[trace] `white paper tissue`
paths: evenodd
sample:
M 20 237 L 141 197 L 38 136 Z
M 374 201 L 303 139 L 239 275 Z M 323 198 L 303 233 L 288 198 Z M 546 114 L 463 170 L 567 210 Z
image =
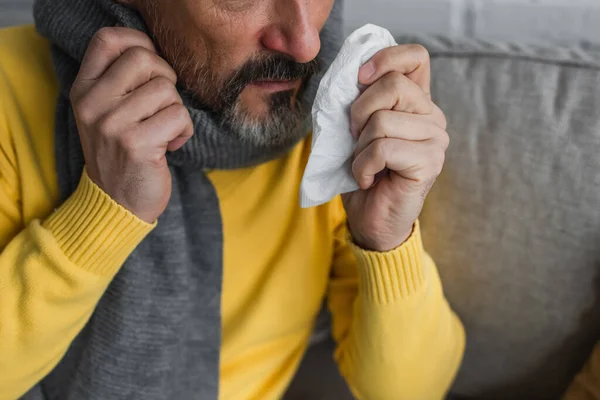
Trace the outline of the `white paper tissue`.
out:
M 360 94 L 358 79 L 359 68 L 380 50 L 397 44 L 388 30 L 372 24 L 368 24 L 352 33 L 345 41 L 339 53 L 322 79 L 316 95 L 312 110 L 313 129 L 312 148 L 302 181 L 300 191 L 300 203 L 303 208 L 316 206 L 327 202 L 337 195 L 357 190 L 358 186 L 351 172 L 352 157 L 356 142 L 350 132 L 350 107 Z

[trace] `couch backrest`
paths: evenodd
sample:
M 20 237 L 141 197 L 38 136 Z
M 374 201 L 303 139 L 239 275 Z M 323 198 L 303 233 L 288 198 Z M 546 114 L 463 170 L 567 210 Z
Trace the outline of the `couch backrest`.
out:
M 557 399 L 589 355 L 594 344 L 600 337 L 600 53 L 587 49 L 538 48 L 464 40 L 400 38 L 400 42 L 421 42 L 432 52 L 433 98 L 447 114 L 452 142 L 448 152 L 445 169 L 427 201 L 422 217 L 425 246 L 437 262 L 448 299 L 465 324 L 468 340 L 464 362 L 453 390 L 456 394 L 482 399 Z

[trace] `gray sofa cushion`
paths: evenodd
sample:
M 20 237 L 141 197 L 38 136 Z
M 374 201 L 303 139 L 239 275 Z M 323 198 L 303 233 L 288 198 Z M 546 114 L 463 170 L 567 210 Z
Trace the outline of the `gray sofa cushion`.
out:
M 400 42 L 421 42 L 432 52 L 433 98 L 447 114 L 452 142 L 448 152 L 446 166 L 427 202 L 421 219 L 425 246 L 436 260 L 448 299 L 466 325 L 467 347 L 463 365 L 453 389 L 454 394 L 479 399 L 557 399 L 591 352 L 593 345 L 600 337 L 600 53 L 591 49 L 539 49 L 466 40 L 458 41 L 401 37 Z
M 421 219 L 425 245 L 436 260 L 448 299 L 465 324 L 467 336 L 465 359 L 452 391 L 452 399 L 517 400 L 558 399 L 590 353 L 596 340 L 600 340 L 600 52 L 592 49 L 534 48 L 469 40 L 440 40 L 403 36 L 398 43 L 422 42 L 432 53 L 432 92 L 434 99 L 447 114 L 452 141 L 444 170 L 426 203 Z M 331 349 L 322 344 L 311 349 L 289 393 L 303 389 L 301 398 L 348 399 L 348 394 L 332 395 L 329 386 L 341 387 L 340 379 L 331 365 Z M 320 388 L 308 377 L 316 370 L 322 371 Z

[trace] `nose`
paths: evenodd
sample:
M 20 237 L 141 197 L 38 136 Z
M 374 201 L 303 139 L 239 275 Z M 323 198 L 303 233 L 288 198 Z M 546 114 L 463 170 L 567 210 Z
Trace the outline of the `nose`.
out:
M 273 21 L 263 32 L 262 43 L 268 50 L 284 53 L 293 58 L 296 62 L 303 63 L 309 62 L 315 59 L 320 50 L 320 43 L 319 30 L 315 22 L 316 16 L 311 15 L 310 0 L 278 0 L 275 7 Z

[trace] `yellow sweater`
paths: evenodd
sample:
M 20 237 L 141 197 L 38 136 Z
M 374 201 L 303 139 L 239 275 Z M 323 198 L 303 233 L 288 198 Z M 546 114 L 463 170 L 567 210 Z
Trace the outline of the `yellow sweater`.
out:
M 596 346 L 589 360 L 582 370 L 576 377 L 563 398 L 563 400 L 600 400 L 600 341 Z
M 354 394 L 361 399 L 440 399 L 456 374 L 463 352 L 464 334 L 460 323 L 445 300 L 434 263 L 423 251 L 418 224 L 409 240 L 399 248 L 388 253 L 365 252 L 348 241 L 343 208 L 339 198 L 326 205 L 306 210 L 298 208 L 298 187 L 311 144 L 303 142 L 285 157 L 254 168 L 231 171 L 213 171 L 209 175 L 220 200 L 224 229 L 224 277 L 222 301 L 223 329 L 220 400 L 279 399 L 287 387 L 306 349 L 315 318 L 325 295 L 333 316 L 333 333 L 338 345 L 335 358 Z M 84 326 L 109 283 L 133 249 L 153 229 L 113 201 L 84 174 L 78 189 L 65 204 L 59 205 L 54 160 L 53 129 L 57 87 L 50 60 L 48 43 L 37 35 L 31 26 L 0 31 L 0 400 L 15 399 L 41 380 L 61 359 L 73 338 Z

